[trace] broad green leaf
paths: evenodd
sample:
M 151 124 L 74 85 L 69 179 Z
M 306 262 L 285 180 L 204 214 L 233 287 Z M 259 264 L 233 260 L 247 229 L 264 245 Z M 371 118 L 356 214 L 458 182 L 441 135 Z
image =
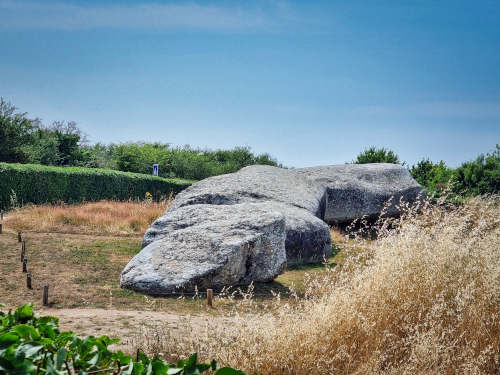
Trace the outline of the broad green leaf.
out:
M 38 328 L 39 331 L 42 336 L 47 337 L 51 339 L 56 339 L 58 332 L 58 330 L 54 328 L 55 327 L 51 324 L 40 324 Z
M 135 375 L 139 375 L 143 374 L 144 369 L 144 365 L 142 363 L 138 362 L 135 362 L 133 368 L 133 372 L 131 372 Z
M 16 357 L 28 358 L 29 359 L 33 358 L 42 348 L 43 350 L 43 345 L 41 345 L 34 343 L 26 343 L 16 348 L 15 353 Z
M 134 364 L 132 359 L 130 359 L 129 363 L 126 368 L 126 369 L 122 371 L 122 374 L 125 375 L 131 375 L 133 370 Z
M 65 348 L 63 347 L 64 348 L 60 348 L 57 354 L 56 361 L 56 365 L 57 369 L 61 369 L 62 366 L 66 358 L 67 353 Z
M 211 369 L 215 375 L 244 375 L 243 372 L 227 367 L 217 370 L 217 364 L 215 360 L 209 364 L 203 363 L 197 363 L 198 359 L 196 353 L 190 355 L 187 360 L 179 360 L 177 367 L 170 365 L 159 358 L 150 358 L 142 353 L 138 354 L 138 362 L 134 362 L 133 358 L 120 351 L 114 352 L 109 350 L 108 346 L 119 341 L 106 336 L 98 337 L 91 336 L 81 340 L 72 332 L 60 332 L 57 318 L 49 317 L 35 318 L 31 305 L 25 305 L 12 312 L 0 317 L 0 374 L 21 375 L 38 373 L 40 375 L 68 375 L 64 365 L 66 360 L 75 365 L 75 375 L 86 375 L 110 368 L 117 369 L 119 363 L 122 375 L 199 375 Z M 41 361 L 42 367 L 37 367 Z
M 196 365 L 197 359 L 197 353 L 193 353 L 188 359 L 185 364 L 185 367 L 194 367 L 192 366 Z
M 16 315 L 18 316 L 20 320 L 25 321 L 30 319 L 34 317 L 32 306 L 28 304 L 18 308 L 16 311 Z
M 89 365 L 94 366 L 96 365 L 99 359 L 99 353 L 97 352 L 88 362 Z
M 149 363 L 149 359 L 146 355 L 139 351 L 137 352 L 138 360 L 141 362 L 146 365 L 147 364 Z
M 12 331 L 19 335 L 19 336 L 25 340 L 36 340 L 40 339 L 40 336 L 36 330 L 36 329 L 31 326 L 25 324 L 21 324 L 12 328 Z
M 121 363 L 122 364 L 124 364 L 129 362 L 133 359 L 131 357 L 123 353 L 122 351 L 119 351 L 115 353 L 115 359 Z
M 167 372 L 168 375 L 173 375 L 181 373 L 183 370 L 183 368 L 178 368 L 178 367 L 176 368 L 169 368 Z
M 56 317 L 49 316 L 46 316 L 38 318 L 38 324 L 48 324 L 52 326 L 53 328 L 57 328 L 58 326 L 59 319 Z
M 13 333 L 8 332 L 1 335 L 0 336 L 0 349 L 6 348 L 13 344 L 14 344 L 20 340 L 19 336 Z
M 153 374 L 156 375 L 167 375 L 167 372 L 169 368 L 169 365 L 160 359 L 158 358 L 154 358 L 151 362 L 151 363 L 153 370 Z

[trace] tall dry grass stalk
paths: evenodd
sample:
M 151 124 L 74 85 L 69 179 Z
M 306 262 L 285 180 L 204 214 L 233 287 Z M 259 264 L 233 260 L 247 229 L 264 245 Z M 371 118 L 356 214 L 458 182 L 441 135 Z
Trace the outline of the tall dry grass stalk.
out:
M 156 202 L 150 200 L 121 202 L 117 201 L 104 201 L 74 205 L 59 204 L 55 205 L 28 206 L 9 213 L 6 222 L 9 227 L 22 231 L 47 232 L 64 233 L 122 235 L 142 235 L 152 222 L 161 215 L 171 205 L 172 199 Z
M 230 324 L 208 326 L 207 334 L 170 335 L 161 349 L 171 359 L 196 351 L 204 358 L 216 358 L 221 362 L 251 373 L 276 374 L 369 374 L 373 373 L 396 374 L 483 374 L 500 373 L 500 213 L 498 197 L 484 199 L 473 199 L 453 210 L 445 210 L 427 205 L 418 215 L 414 210 L 390 225 L 381 222 L 378 240 L 363 243 L 365 251 L 347 258 L 342 268 L 338 267 L 307 279 L 307 298 L 294 302 L 277 304 L 275 310 L 233 316 Z

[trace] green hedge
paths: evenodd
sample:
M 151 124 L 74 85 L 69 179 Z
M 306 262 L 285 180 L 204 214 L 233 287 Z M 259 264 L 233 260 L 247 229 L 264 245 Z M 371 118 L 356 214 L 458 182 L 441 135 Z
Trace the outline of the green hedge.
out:
M 30 164 L 18 164 L 0 163 L 0 209 L 8 209 L 11 205 L 11 198 L 14 191 L 19 204 L 33 203 L 37 204 L 63 202 L 70 203 L 78 203 L 84 201 L 97 201 L 107 199 L 114 200 L 143 199 L 147 191 L 156 199 L 175 194 L 189 186 L 193 181 L 178 179 L 168 179 L 139 174 L 109 170 L 73 167 L 52 167 Z

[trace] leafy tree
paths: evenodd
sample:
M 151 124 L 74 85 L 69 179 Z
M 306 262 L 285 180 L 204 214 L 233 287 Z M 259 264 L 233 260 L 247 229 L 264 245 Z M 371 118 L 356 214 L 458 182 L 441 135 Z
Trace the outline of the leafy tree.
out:
M 456 178 L 455 191 L 458 193 L 468 195 L 475 195 L 496 193 L 500 193 L 500 145 L 497 144 L 495 149 L 493 152 L 479 155 L 475 160 L 464 163 L 456 170 Z
M 447 167 L 443 160 L 442 162 L 434 163 L 428 159 L 423 159 L 410 169 L 410 173 L 416 181 L 426 189 L 426 191 L 432 195 L 439 195 L 448 185 L 448 183 L 453 181 L 454 175 L 454 170 Z
M 119 170 L 147 174 L 151 174 L 153 164 L 159 164 L 160 176 L 167 177 L 171 170 L 171 153 L 167 144 L 155 143 L 152 144 L 148 143 L 140 142 L 138 143 L 127 143 L 119 145 L 113 148 L 112 156 L 116 165 Z
M 113 158 L 113 154 L 116 147 L 114 144 L 106 145 L 102 143 L 97 143 L 93 145 L 82 144 L 80 148 L 82 152 L 88 152 L 89 155 L 91 155 L 96 168 L 111 169 L 118 169 L 116 163 L 115 159 Z
M 23 149 L 27 157 L 27 162 L 37 164 L 57 166 L 60 165 L 61 157 L 59 151 L 59 143 L 56 137 L 51 137 L 47 136 L 41 137 L 38 138 L 35 134 L 34 139 L 35 137 L 36 141 L 30 144 L 23 147 Z
M 80 130 L 75 122 L 56 121 L 50 126 L 46 127 L 38 122 L 34 125 L 32 135 L 31 142 L 23 147 L 24 152 L 28 162 L 38 164 L 58 166 L 77 166 L 96 167 L 95 157 L 90 150 L 83 149 L 81 146 L 86 140 L 85 136 Z
M 352 162 L 356 164 L 375 163 L 387 163 L 400 164 L 404 165 L 404 163 L 401 163 L 398 156 L 391 150 L 384 148 L 377 148 L 373 146 L 366 149 L 357 156 L 356 160 Z
M 33 130 L 33 120 L 27 118 L 27 113 L 18 112 L 16 107 L 0 98 L 0 161 L 9 162 L 26 162 L 27 156 L 23 149 L 24 145 L 31 143 L 31 139 Z

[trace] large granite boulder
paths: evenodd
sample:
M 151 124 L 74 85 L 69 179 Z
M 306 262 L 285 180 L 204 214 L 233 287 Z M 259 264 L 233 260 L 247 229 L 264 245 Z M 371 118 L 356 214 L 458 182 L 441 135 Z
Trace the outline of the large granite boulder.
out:
M 270 282 L 286 267 L 285 236 L 285 218 L 281 213 L 264 209 L 257 204 L 244 203 L 232 205 L 209 205 L 203 204 L 184 207 L 171 211 L 155 222 L 152 228 L 162 229 L 158 232 L 157 239 L 142 249 L 128 264 L 122 272 L 120 282 L 122 287 L 153 295 L 161 295 L 195 288 L 220 287 L 238 284 L 247 284 L 253 281 Z
M 317 217 L 323 217 L 325 188 L 306 176 L 300 176 L 291 169 L 286 169 L 264 165 L 255 165 L 246 167 L 235 173 L 216 176 L 205 179 L 190 186 L 177 195 L 170 209 L 171 211 L 184 206 L 203 203 L 207 204 L 224 205 L 247 202 L 277 202 L 307 210 Z
M 380 214 L 387 202 L 391 200 L 385 211 L 386 215 L 397 215 L 399 211 L 397 205 L 401 200 L 412 204 L 422 193 L 422 189 L 405 168 L 392 164 L 366 164 L 362 165 L 341 165 L 295 169 L 285 169 L 268 166 L 249 166 L 235 173 L 208 178 L 195 184 L 178 194 L 173 203 L 163 216 L 156 220 L 146 232 L 143 242 L 143 250 L 131 260 L 122 273 L 121 286 L 150 294 L 167 294 L 179 288 L 187 290 L 196 288 L 218 287 L 248 283 L 252 281 L 270 281 L 282 272 L 286 264 L 309 263 L 320 262 L 331 253 L 331 244 L 328 223 L 344 223 L 365 216 L 373 217 Z

